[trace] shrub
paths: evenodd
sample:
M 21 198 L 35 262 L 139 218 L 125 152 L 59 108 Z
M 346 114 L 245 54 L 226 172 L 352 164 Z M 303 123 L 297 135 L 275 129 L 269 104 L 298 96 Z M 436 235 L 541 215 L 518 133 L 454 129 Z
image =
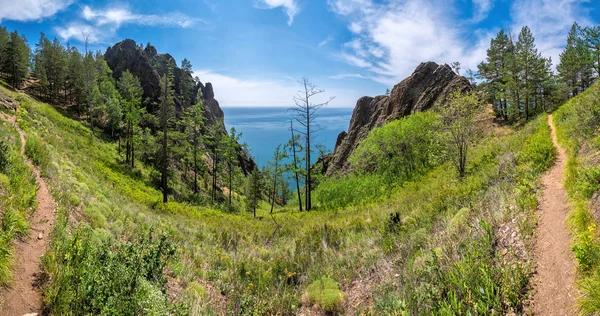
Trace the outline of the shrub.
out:
M 45 301 L 49 303 L 47 307 L 53 309 L 46 311 L 55 314 L 94 314 L 135 315 L 144 309 L 144 314 L 155 315 L 170 314 L 166 311 L 170 308 L 164 293 L 165 276 L 163 272 L 166 262 L 175 255 L 175 249 L 168 241 L 165 236 L 153 237 L 152 231 L 141 233 L 139 238 L 131 241 L 116 241 L 104 230 L 94 230 L 88 227 L 79 227 L 71 237 L 67 237 L 57 245 L 60 268 L 54 276 L 53 288 L 62 290 L 51 290 L 46 293 Z
M 311 283 L 306 289 L 307 296 L 310 302 L 318 304 L 322 309 L 328 312 L 333 312 L 341 310 L 346 295 L 341 291 L 339 289 L 338 283 L 330 278 L 324 277 Z
M 409 179 L 415 174 L 422 173 L 440 162 L 439 152 L 441 151 L 442 145 L 439 132 L 441 125 L 440 116 L 433 112 L 429 111 L 421 113 L 416 113 L 408 117 L 388 123 L 382 127 L 372 130 L 368 137 L 359 145 L 349 159 L 353 167 L 357 172 L 378 173 L 398 182 Z
M 47 153 L 46 145 L 44 141 L 37 137 L 27 137 L 25 147 L 25 152 L 27 156 L 31 159 L 34 164 L 38 166 L 44 166 L 48 164 L 49 160 L 48 151 Z
M 9 151 L 10 149 L 8 145 L 4 140 L 0 139 L 0 173 L 2 173 L 6 172 L 6 168 L 7 168 L 10 161 L 9 158 Z

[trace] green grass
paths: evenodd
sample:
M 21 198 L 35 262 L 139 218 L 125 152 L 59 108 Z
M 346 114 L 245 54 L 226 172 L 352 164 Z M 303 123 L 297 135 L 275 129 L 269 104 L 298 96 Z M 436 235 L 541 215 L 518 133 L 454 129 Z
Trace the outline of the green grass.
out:
M 340 291 L 338 283 L 331 278 L 323 277 L 312 282 L 306 289 L 307 297 L 311 303 L 315 303 L 326 312 L 334 312 L 342 310 L 345 294 L 341 291 Z
M 370 285 L 361 295 L 369 304 L 362 304 L 358 312 L 373 315 L 462 313 L 519 312 L 526 300 L 531 262 L 517 258 L 508 264 L 499 259 L 496 231 L 499 225 L 515 221 L 521 239 L 530 247 L 534 224 L 533 210 L 537 204 L 538 177 L 555 156 L 544 116 L 519 129 L 508 131 L 508 136 L 491 135 L 473 149 L 466 178 L 460 180 L 449 163 L 441 164 L 418 178 L 388 190 L 376 190 L 370 197 L 358 202 L 343 196 L 335 207 L 318 206 L 321 211 L 293 213 L 287 208 L 276 209 L 274 215 L 281 228 L 272 221 L 265 203 L 258 211 L 258 220 L 249 213 L 230 214 L 216 210 L 173 201 L 162 205 L 160 192 L 151 185 L 152 168 L 139 163 L 134 171 L 119 164 L 116 144 L 91 138 L 89 130 L 78 122 L 64 117 L 47 105 L 21 95 L 20 127 L 44 141 L 48 159 L 42 166 L 58 206 L 58 217 L 52 237 L 52 247 L 44 259 L 44 268 L 53 278 L 43 295 L 45 311 L 60 314 L 71 310 L 84 312 L 82 305 L 91 304 L 83 291 L 91 287 L 104 303 L 122 297 L 119 291 L 136 281 L 128 311 L 145 306 L 146 298 L 155 296 L 155 310 L 175 313 L 218 314 L 293 314 L 299 311 L 305 291 L 313 281 L 326 276 L 338 282 L 339 290 L 347 294 L 354 280 L 362 280 Z M 127 264 L 128 254 L 150 253 L 161 236 L 176 249 L 172 256 L 160 256 L 159 263 L 165 266 L 156 279 L 147 275 L 141 279 L 116 276 L 95 280 L 107 266 L 131 276 L 133 267 L 152 265 L 144 255 L 140 265 Z M 346 189 L 330 194 L 352 195 L 352 183 L 363 185 L 360 177 L 347 179 Z M 164 300 L 166 293 L 182 293 L 173 302 Z M 146 241 L 151 229 L 154 242 Z M 379 272 L 380 279 L 373 279 L 373 271 Z M 346 301 L 341 308 L 345 310 L 352 302 Z M 95 308 L 89 313 L 103 313 Z M 172 283 L 181 291 L 172 290 Z
M 577 299 L 581 314 L 591 315 L 600 313 L 600 233 L 597 228 L 598 222 L 592 215 L 592 197 L 600 191 L 600 168 L 596 157 L 600 150 L 600 145 L 598 133 L 600 126 L 600 105 L 598 101 L 600 97 L 600 86 L 596 84 L 567 102 L 556 111 L 553 118 L 557 128 L 558 140 L 565 149 L 568 156 L 564 184 L 568 192 L 573 206 L 568 219 L 574 236 L 572 248 L 578 263 L 578 283 L 581 296 Z
M 35 181 L 31 168 L 26 165 L 24 160 L 20 153 L 21 144 L 19 136 L 13 126 L 3 120 L 0 120 L 0 141 L 1 159 L 2 165 L 0 169 L 0 211 L 1 215 L 0 222 L 0 285 L 5 286 L 11 283 L 13 275 L 13 239 L 20 237 L 24 237 L 28 234 L 29 224 L 27 217 L 34 211 L 36 204 L 35 200 L 37 189 Z

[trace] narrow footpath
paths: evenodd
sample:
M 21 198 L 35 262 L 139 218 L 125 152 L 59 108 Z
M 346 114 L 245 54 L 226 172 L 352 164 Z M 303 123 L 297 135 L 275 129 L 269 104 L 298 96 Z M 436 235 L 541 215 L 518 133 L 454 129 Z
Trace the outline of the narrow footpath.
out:
M 552 115 L 548 115 L 548 123 L 551 128 L 551 135 L 553 143 L 557 150 L 557 157 L 554 165 L 543 177 L 543 195 L 537 213 L 539 219 L 534 250 L 534 254 L 536 261 L 536 274 L 534 278 L 534 295 L 533 300 L 535 315 L 575 315 L 574 307 L 576 295 L 575 282 L 575 271 L 574 260 L 571 249 L 571 235 L 567 223 L 567 218 L 569 210 L 568 196 L 563 186 L 563 176 L 567 160 L 566 154 L 557 141 Z
M 29 217 L 30 227 L 29 235 L 23 240 L 15 240 L 14 259 L 14 283 L 2 294 L 3 300 L 0 315 L 10 316 L 40 313 L 41 301 L 39 290 L 35 286 L 36 280 L 41 271 L 40 267 L 41 257 L 45 254 L 49 244 L 49 236 L 55 220 L 55 203 L 50 193 L 46 181 L 41 177 L 39 168 L 34 166 L 33 170 L 39 190 L 36 195 L 37 205 L 36 211 Z M 31 161 L 25 155 L 25 138 L 24 133 L 17 124 L 16 116 L 1 115 L 1 118 L 11 122 L 20 134 L 21 144 L 21 153 L 29 166 L 33 166 Z

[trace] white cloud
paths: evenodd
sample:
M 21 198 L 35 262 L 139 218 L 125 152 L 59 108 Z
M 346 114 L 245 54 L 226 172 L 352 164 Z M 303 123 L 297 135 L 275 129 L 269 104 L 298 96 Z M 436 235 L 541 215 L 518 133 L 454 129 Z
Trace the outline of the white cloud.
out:
M 298 92 L 300 85 L 292 79 L 288 78 L 269 78 L 267 79 L 241 78 L 225 75 L 209 70 L 197 70 L 193 73 L 198 76 L 203 83 L 211 82 L 215 93 L 215 97 L 219 102 L 222 107 L 242 106 L 249 107 L 282 107 L 291 106 L 293 102 L 292 96 Z M 316 81 L 314 83 L 320 87 L 324 87 L 326 91 L 323 95 L 322 101 L 326 101 L 329 96 L 337 96 L 333 102 L 328 106 L 335 107 L 347 107 L 354 106 L 356 102 L 361 96 L 356 90 L 344 89 L 328 89 Z
M 288 18 L 288 25 L 292 24 L 295 16 L 299 13 L 300 9 L 297 0 L 255 0 L 256 6 L 257 8 L 266 9 L 272 9 L 281 7 L 283 11 L 287 14 Z
M 349 22 L 348 28 L 354 34 L 352 39 L 344 45 L 339 57 L 343 60 L 357 67 L 365 69 L 372 73 L 374 80 L 387 85 L 394 85 L 410 74 L 420 62 L 433 61 L 440 63 L 449 63 L 460 60 L 463 69 L 476 69 L 476 65 L 485 58 L 491 32 L 475 31 L 477 39 L 474 44 L 467 42 L 463 32 L 449 16 L 447 8 L 448 2 L 440 0 L 393 0 L 383 3 L 377 3 L 371 0 L 329 0 L 330 9 L 337 14 L 346 17 Z
M 493 7 L 493 0 L 472 0 L 472 2 L 474 9 L 473 15 L 472 22 L 477 23 L 483 21 L 488 15 L 490 11 Z
M 99 10 L 93 9 L 88 6 L 84 6 L 81 15 L 84 21 L 74 21 L 63 27 L 58 27 L 54 29 L 63 40 L 68 40 L 72 38 L 83 41 L 83 33 L 89 34 L 89 43 L 97 43 L 111 38 L 122 25 L 128 24 L 132 24 L 144 26 L 151 26 L 174 27 L 187 28 L 192 26 L 200 20 L 191 18 L 181 13 L 177 12 L 168 13 L 163 15 L 145 14 L 141 14 L 133 13 L 128 7 L 116 7 Z
M 6 0 L 0 2 L 0 22 L 4 20 L 29 21 L 37 20 L 52 16 L 56 13 L 68 7 L 72 2 L 72 0 Z
M 551 57 L 555 66 L 559 61 L 559 56 L 565 46 L 568 33 L 572 25 L 576 20 L 579 25 L 585 26 L 594 25 L 594 23 L 589 17 L 589 12 L 582 7 L 582 2 L 587 2 L 589 1 L 571 0 L 523 0 L 514 2 L 511 8 L 511 16 L 513 21 L 512 32 L 517 36 L 523 26 L 528 25 L 534 36 L 537 47 L 544 57 Z

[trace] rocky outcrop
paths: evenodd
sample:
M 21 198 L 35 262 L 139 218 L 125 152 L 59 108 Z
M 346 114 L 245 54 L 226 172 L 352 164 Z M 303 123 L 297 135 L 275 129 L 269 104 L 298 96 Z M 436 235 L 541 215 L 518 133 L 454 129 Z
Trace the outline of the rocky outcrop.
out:
M 465 91 L 471 88 L 467 79 L 457 75 L 447 64 L 439 65 L 434 62 L 427 62 L 419 65 L 410 77 L 405 79 L 394 87 L 389 96 L 363 97 L 358 100 L 349 125 L 348 132 L 342 132 L 338 137 L 334 151 L 325 168 L 328 177 L 349 168 L 347 160 L 358 145 L 369 133 L 373 128 L 381 126 L 390 121 L 418 112 L 425 111 L 431 108 L 438 102 L 444 102 L 449 95 L 456 91 Z
M 108 48 L 103 57 L 112 71 L 114 79 L 118 80 L 124 71 L 128 70 L 135 76 L 139 77 L 143 92 L 143 99 L 151 101 L 146 103 L 148 112 L 152 113 L 157 110 L 153 104 L 157 103 L 160 95 L 160 80 L 163 75 L 168 73 L 168 66 L 170 62 L 174 66 L 171 70 L 174 78 L 173 82 L 173 86 L 175 93 L 175 105 L 178 112 L 183 111 L 183 106 L 178 97 L 181 93 L 181 85 L 182 79 L 190 80 L 194 80 L 191 75 L 186 73 L 178 67 L 173 57 L 169 54 L 159 54 L 154 46 L 148 44 L 145 48 L 141 45 L 138 46 L 134 40 L 127 39 Z M 193 90 L 193 98 L 196 98 L 198 90 L 202 91 L 204 110 L 204 115 L 206 118 L 207 128 L 218 122 L 222 122 L 224 118 L 224 114 L 215 96 L 212 84 L 208 82 L 204 84 L 198 80 Z M 243 171 L 247 174 L 253 169 L 255 165 L 246 152 L 240 149 L 239 156 L 239 160 Z M 223 132 L 228 133 L 224 128 Z M 193 99 L 193 104 L 197 101 Z

